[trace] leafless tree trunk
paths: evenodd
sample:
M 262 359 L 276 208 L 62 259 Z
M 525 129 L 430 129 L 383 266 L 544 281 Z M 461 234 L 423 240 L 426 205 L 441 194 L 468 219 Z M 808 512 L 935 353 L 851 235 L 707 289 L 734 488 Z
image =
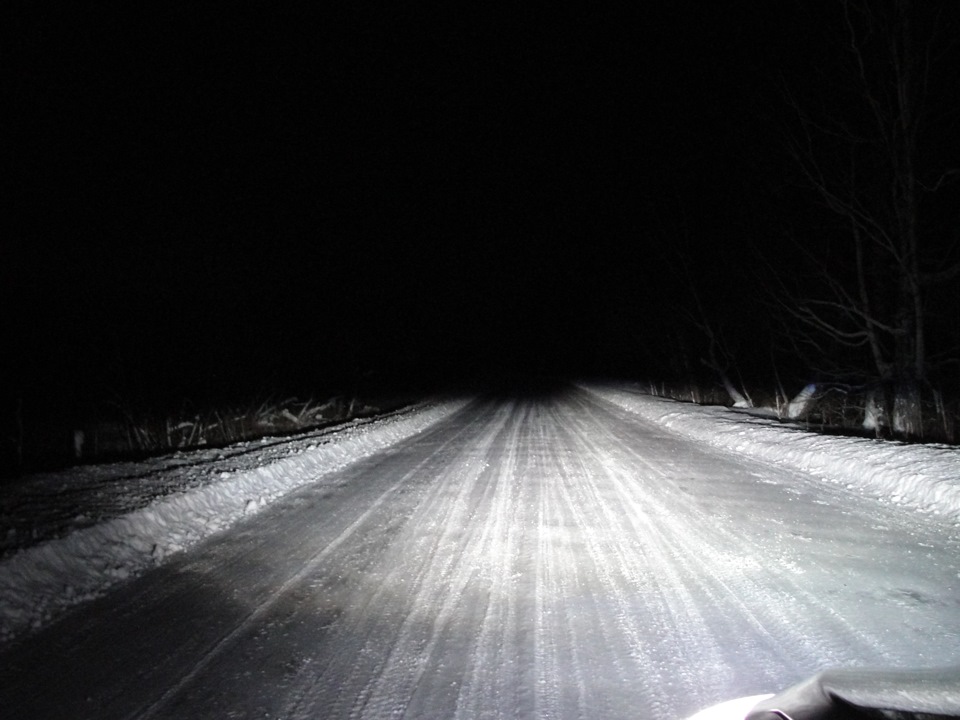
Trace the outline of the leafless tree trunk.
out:
M 925 291 L 932 283 L 960 277 L 960 266 L 924 273 L 924 266 L 932 267 L 924 234 L 922 193 L 944 190 L 952 170 L 928 181 L 921 170 L 920 139 L 931 112 L 931 86 L 938 49 L 946 42 L 928 6 L 915 6 L 912 0 L 841 0 L 845 70 L 836 80 L 847 85 L 842 96 L 846 103 L 827 101 L 828 93 L 803 99 L 787 93 L 798 122 L 789 142 L 789 152 L 824 206 L 842 221 L 848 232 L 847 262 L 835 267 L 821 261 L 821 293 L 791 294 L 785 304 L 792 317 L 806 327 L 840 345 L 864 352 L 883 391 L 881 422 L 897 432 L 914 437 L 922 434 L 920 393 L 928 374 Z

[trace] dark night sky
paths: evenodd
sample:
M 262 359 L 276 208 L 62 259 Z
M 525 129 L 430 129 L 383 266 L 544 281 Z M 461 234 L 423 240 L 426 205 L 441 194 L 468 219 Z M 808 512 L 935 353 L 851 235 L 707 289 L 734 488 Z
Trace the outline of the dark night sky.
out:
M 771 65 L 788 73 L 817 48 L 817 36 L 793 2 L 627 3 L 615 9 L 555 4 L 543 12 L 524 2 L 502 13 L 483 3 L 395 3 L 375 9 L 364 3 L 287 4 L 221 11 L 199 4 L 127 5 L 121 15 L 96 3 L 30 3 L 14 14 L 15 45 L 11 70 L 13 129 L 7 138 L 14 228 L 4 241 L 4 288 L 21 392 L 109 387 L 123 393 L 234 393 L 280 386 L 345 384 L 370 371 L 383 377 L 456 378 L 503 371 L 644 373 L 684 291 L 666 266 L 679 250 L 701 260 L 694 271 L 721 306 L 739 291 L 729 279 L 751 214 L 760 208 L 778 166 L 767 131 L 776 104 Z M 679 226 L 700 244 L 675 236 Z

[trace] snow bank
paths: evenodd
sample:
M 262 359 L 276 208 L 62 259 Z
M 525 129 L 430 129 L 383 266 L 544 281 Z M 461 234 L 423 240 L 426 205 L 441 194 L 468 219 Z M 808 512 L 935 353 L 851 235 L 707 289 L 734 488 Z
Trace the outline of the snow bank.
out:
M 263 453 L 262 465 L 233 472 L 221 471 L 199 487 L 157 498 L 144 507 L 20 551 L 0 562 L 0 642 L 7 642 L 24 629 L 41 627 L 66 607 L 103 594 L 108 587 L 162 562 L 165 557 L 225 528 L 293 490 L 418 433 L 467 404 L 465 399 L 431 404 L 370 422 L 356 424 L 305 442 L 302 438 L 292 438 L 290 445 L 303 445 L 292 455 L 277 459 L 275 450 Z
M 585 387 L 588 391 L 650 421 L 702 442 L 774 463 L 799 469 L 827 481 L 865 490 L 888 501 L 946 517 L 960 526 L 960 448 L 943 445 L 914 445 L 898 442 L 820 435 L 775 420 L 721 407 L 699 406 L 612 388 Z

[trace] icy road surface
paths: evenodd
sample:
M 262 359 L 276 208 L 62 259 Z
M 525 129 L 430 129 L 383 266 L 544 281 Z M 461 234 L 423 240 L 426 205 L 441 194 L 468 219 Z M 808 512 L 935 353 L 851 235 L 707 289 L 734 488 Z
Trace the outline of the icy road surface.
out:
M 928 666 L 960 663 L 960 529 L 945 518 L 898 508 L 811 475 L 711 447 L 668 430 L 587 392 L 571 390 L 561 395 L 479 400 L 406 441 L 340 471 L 336 481 L 303 486 L 257 513 L 2 651 L 0 712 L 8 718 L 641 718 L 679 718 L 720 700 L 781 689 L 825 667 L 839 665 Z

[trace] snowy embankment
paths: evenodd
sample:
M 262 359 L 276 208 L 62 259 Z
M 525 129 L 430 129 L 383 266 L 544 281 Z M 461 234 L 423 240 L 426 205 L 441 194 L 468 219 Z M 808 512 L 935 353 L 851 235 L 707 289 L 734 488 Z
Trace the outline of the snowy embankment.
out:
M 308 434 L 283 441 L 291 454 L 277 458 L 276 442 L 267 452 L 247 452 L 238 470 L 221 469 L 179 492 L 158 495 L 144 506 L 16 552 L 0 562 L 0 644 L 24 630 L 40 628 L 65 608 L 100 595 L 118 581 L 133 577 L 162 562 L 164 558 L 232 525 L 236 521 L 301 486 L 358 461 L 422 431 L 466 405 L 466 399 L 428 404 L 375 420 L 355 424 L 330 432 Z M 118 482 L 102 492 L 124 493 L 131 485 Z M 155 487 L 174 487 L 179 481 L 166 483 L 150 478 Z
M 696 440 L 780 465 L 796 468 L 829 482 L 842 484 L 851 489 L 860 489 L 885 501 L 944 517 L 960 526 L 960 448 L 943 445 L 915 445 L 898 442 L 822 435 L 766 417 L 721 407 L 700 406 L 613 388 L 586 387 L 588 391 L 650 421 Z

